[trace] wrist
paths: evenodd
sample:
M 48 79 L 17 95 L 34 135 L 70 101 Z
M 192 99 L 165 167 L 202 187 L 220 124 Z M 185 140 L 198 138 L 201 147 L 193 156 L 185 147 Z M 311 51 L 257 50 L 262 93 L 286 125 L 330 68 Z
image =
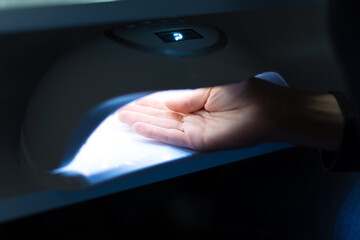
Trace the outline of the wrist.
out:
M 279 106 L 273 106 L 275 113 L 272 114 L 277 117 L 273 129 L 274 141 L 287 141 L 297 146 L 316 147 L 333 151 L 338 151 L 341 141 L 343 122 L 343 118 L 337 101 L 333 95 L 329 94 L 322 94 L 292 89 L 284 89 L 284 92 L 278 95 L 277 99 L 281 101 L 276 104 Z

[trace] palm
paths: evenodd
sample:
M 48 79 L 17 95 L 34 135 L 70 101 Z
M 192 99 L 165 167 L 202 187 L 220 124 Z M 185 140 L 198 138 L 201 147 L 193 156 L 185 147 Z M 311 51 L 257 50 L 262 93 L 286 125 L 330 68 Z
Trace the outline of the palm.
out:
M 135 105 L 129 105 L 119 110 L 119 120 L 133 126 L 134 131 L 146 137 L 152 138 L 172 145 L 199 150 L 213 150 L 240 147 L 248 146 L 258 143 L 261 133 L 265 131 L 259 120 L 262 117 L 259 115 L 257 99 L 252 92 L 244 88 L 244 84 L 234 84 L 227 86 L 196 90 L 186 97 L 165 102 L 151 100 L 146 98 L 137 101 Z
M 183 120 L 183 131 L 190 147 L 194 149 L 203 150 L 215 150 L 249 146 L 253 144 L 255 140 L 253 138 L 254 132 L 259 130 L 259 127 L 253 126 L 256 125 L 255 121 L 249 121 L 249 109 L 243 108 L 229 111 L 210 112 L 202 110 L 195 113 L 186 115 Z

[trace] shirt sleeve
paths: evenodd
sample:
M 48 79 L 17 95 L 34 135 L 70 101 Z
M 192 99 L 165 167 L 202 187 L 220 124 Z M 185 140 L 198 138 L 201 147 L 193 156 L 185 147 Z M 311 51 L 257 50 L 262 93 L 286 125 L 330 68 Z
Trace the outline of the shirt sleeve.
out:
M 333 91 L 330 92 L 336 99 L 342 112 L 344 124 L 343 125 L 343 131 L 342 135 L 341 144 L 338 152 L 333 152 L 322 150 L 320 150 L 320 156 L 323 166 L 325 170 L 332 171 L 351 172 L 360 171 L 360 141 L 358 132 L 357 128 L 356 119 L 355 109 L 347 94 L 343 92 Z

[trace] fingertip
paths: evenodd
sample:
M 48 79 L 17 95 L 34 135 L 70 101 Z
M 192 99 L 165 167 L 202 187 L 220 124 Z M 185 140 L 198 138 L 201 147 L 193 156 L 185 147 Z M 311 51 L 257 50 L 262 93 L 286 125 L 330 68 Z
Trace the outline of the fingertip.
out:
M 145 130 L 144 129 L 144 124 L 140 122 L 137 122 L 133 124 L 132 129 L 135 133 L 142 135 L 144 135 Z
M 145 106 L 148 107 L 155 108 L 163 110 L 167 110 L 168 109 L 164 103 L 163 101 L 155 100 L 157 99 L 146 98 L 142 98 L 135 101 L 135 105 Z
M 148 100 L 147 98 L 142 98 L 135 100 L 134 103 L 140 105 L 145 104 L 149 101 Z
M 158 105 L 158 103 L 151 99 L 149 99 L 145 97 L 146 98 L 141 98 L 135 101 L 134 100 L 134 105 L 142 106 L 151 107 L 156 107 L 154 106 Z
M 123 122 L 123 115 L 124 117 L 123 110 L 122 109 L 118 109 L 117 112 L 117 117 L 118 121 Z

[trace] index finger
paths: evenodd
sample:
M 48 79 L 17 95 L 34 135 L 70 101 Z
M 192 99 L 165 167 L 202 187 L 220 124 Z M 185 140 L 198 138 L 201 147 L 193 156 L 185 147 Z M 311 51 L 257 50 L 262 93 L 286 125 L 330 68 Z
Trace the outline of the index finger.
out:
M 169 109 L 165 104 L 163 101 L 156 100 L 149 98 L 142 98 L 140 99 L 135 101 L 135 104 L 138 105 L 143 106 L 150 107 L 162 110 L 169 110 Z

